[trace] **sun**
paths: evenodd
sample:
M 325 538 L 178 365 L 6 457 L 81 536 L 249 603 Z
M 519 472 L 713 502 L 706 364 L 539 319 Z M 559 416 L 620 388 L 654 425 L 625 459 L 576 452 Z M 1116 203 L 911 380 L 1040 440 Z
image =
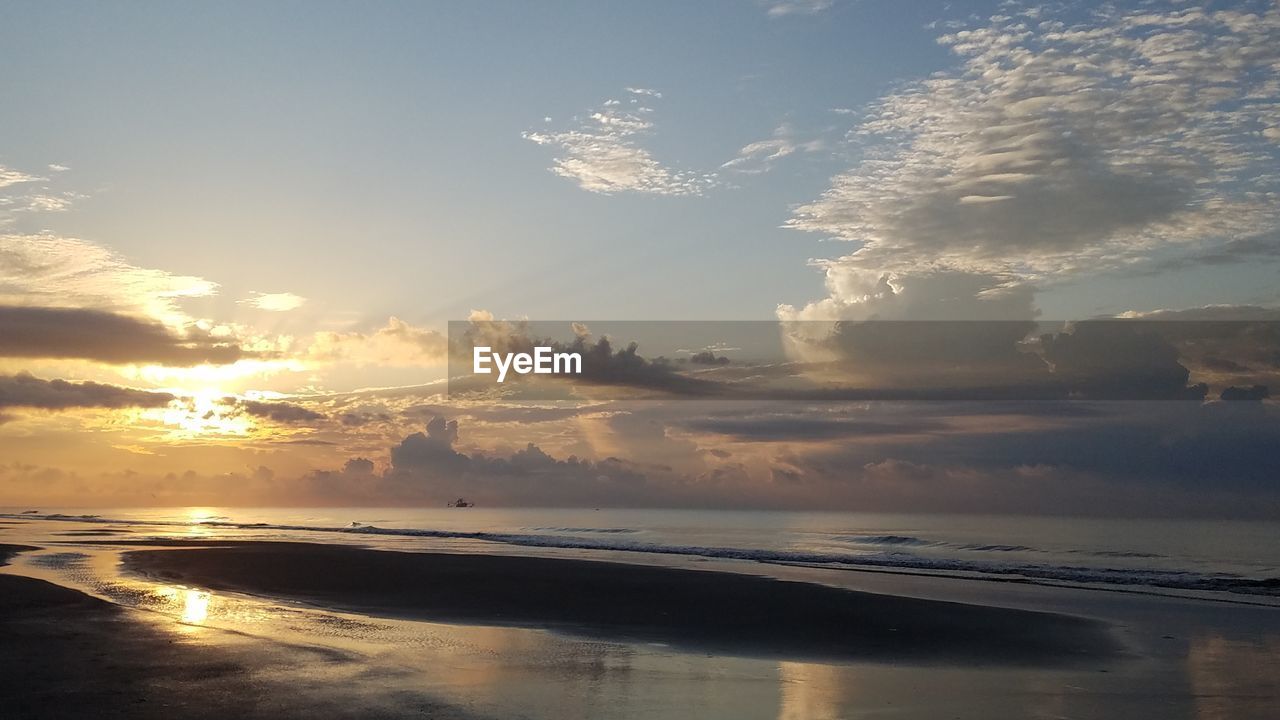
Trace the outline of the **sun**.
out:
M 178 438 L 187 438 L 207 436 L 222 436 L 245 437 L 252 433 L 254 426 L 250 419 L 236 412 L 234 406 L 226 401 L 230 394 L 215 385 L 196 390 L 182 389 L 165 389 L 180 397 L 167 407 L 156 411 L 156 419 L 173 430 Z

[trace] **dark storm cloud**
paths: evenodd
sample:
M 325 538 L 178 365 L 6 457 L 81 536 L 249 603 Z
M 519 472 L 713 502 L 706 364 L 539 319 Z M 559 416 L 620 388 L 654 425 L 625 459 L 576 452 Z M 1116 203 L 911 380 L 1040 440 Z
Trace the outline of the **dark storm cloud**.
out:
M 74 383 L 59 379 L 47 380 L 36 378 L 29 374 L 22 373 L 17 375 L 0 375 L 0 408 L 15 407 L 33 408 L 47 410 L 63 410 L 75 408 L 92 408 L 163 407 L 176 398 L 169 393 L 155 392 L 92 382 Z
M 1140 325 L 1124 321 L 1079 322 L 1070 333 L 1041 335 L 1039 346 L 1045 361 L 1050 364 L 1055 379 L 1066 387 L 1071 394 L 1087 398 L 1119 400 L 1142 399 L 1199 399 L 1205 396 L 1208 387 L 1202 385 L 1188 386 L 1190 371 L 1180 363 L 1178 350 L 1148 323 Z
M 895 457 L 933 465 L 977 468 L 990 470 L 1026 467 L 1054 467 L 1109 478 L 1122 485 L 1141 485 L 1152 489 L 1177 487 L 1194 489 L 1209 494 L 1218 491 L 1280 493 L 1280 423 L 1280 407 L 1264 402 L 1117 402 L 1100 404 L 1109 414 L 1090 418 L 1065 418 L 1053 424 L 999 432 L 933 436 L 928 443 L 887 443 L 859 456 L 865 463 Z
M 796 371 L 828 380 L 819 390 L 790 392 L 788 397 L 818 400 L 983 400 L 987 401 L 1116 400 L 1180 400 L 1205 398 L 1210 388 L 1199 379 L 1212 381 L 1216 390 L 1229 385 L 1267 384 L 1280 379 L 1280 327 L 1275 311 L 1260 310 L 1247 320 L 1220 320 L 1217 313 L 1126 318 L 1106 318 L 1066 323 L 978 322 L 836 322 L 830 335 L 807 345 L 835 355 L 835 360 L 796 366 Z M 1052 332 L 1029 334 L 1025 331 L 1042 326 L 1060 326 Z
M 1019 350 L 1019 343 L 1035 330 L 1036 324 L 1030 321 L 990 321 L 968 322 L 940 321 L 878 321 L 856 322 L 836 322 L 830 335 L 822 343 L 837 356 L 837 370 L 871 377 L 887 386 L 908 386 L 931 382 L 936 386 L 951 384 L 958 387 L 1024 383 L 1038 379 L 1043 374 L 1044 364 L 1033 354 Z
M 195 328 L 190 328 L 186 336 L 178 336 L 161 324 L 140 318 L 99 310 L 71 308 L 0 306 L 0 357 L 64 359 L 83 359 L 113 364 L 146 363 L 183 367 L 205 364 L 229 364 L 249 355 L 236 344 L 218 340 Z
M 1224 389 L 1220 395 L 1221 400 L 1227 402 L 1260 402 L 1270 396 L 1269 387 L 1261 385 L 1255 385 L 1248 387 L 1240 387 L 1232 386 Z

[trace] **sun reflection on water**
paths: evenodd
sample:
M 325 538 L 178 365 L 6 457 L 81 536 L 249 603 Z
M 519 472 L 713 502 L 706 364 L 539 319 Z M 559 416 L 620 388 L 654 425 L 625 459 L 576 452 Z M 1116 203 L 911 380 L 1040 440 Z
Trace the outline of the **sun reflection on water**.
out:
M 156 592 L 164 601 L 170 612 L 176 615 L 181 625 L 188 626 L 203 626 L 208 618 L 212 596 L 208 592 L 199 590 L 175 587 L 160 587 Z
M 180 621 L 187 624 L 200 625 L 204 623 L 208 616 L 208 610 L 210 597 L 208 593 L 194 590 L 186 590 L 183 610 Z

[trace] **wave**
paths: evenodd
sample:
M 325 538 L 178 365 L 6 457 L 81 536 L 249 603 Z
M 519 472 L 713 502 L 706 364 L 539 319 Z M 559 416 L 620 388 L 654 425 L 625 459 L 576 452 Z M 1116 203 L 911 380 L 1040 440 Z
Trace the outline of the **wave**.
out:
M 809 565 L 957 574 L 978 579 L 1003 579 L 1020 581 L 1155 587 L 1182 590 L 1226 592 L 1280 597 L 1280 577 L 1256 578 L 1230 573 L 1205 573 L 1187 570 L 1117 568 L 928 557 L 905 552 L 898 548 L 947 544 L 908 536 L 885 535 L 845 536 L 845 540 L 892 547 L 891 551 L 861 554 L 668 544 L 634 541 L 610 536 L 596 537 L 589 533 L 557 535 L 381 527 L 357 523 L 343 527 L 214 521 L 192 522 L 156 520 L 140 521 L 54 514 L 24 517 L 37 519 L 137 525 L 190 527 L 195 525 L 245 529 L 266 529 L 278 531 L 474 540 L 526 547 L 554 548 L 671 555 L 789 565 Z M 995 548 L 1021 548 L 1022 546 L 977 546 L 997 552 L 1008 551 Z
M 640 530 L 629 528 L 601 528 L 579 527 L 534 527 L 525 529 L 536 532 L 555 532 L 578 533 L 619 534 L 633 534 L 640 533 Z
M 1100 557 L 1123 558 L 1162 558 L 1167 556 L 1159 554 L 1146 552 L 1124 551 L 1099 550 L 1097 551 L 1068 551 L 1074 553 L 1080 553 Z
M 994 576 L 1069 583 L 1157 587 L 1182 590 L 1215 591 L 1280 596 L 1280 578 L 1251 578 L 1229 573 L 1208 574 L 1191 571 L 1003 563 L 932 558 L 896 553 L 876 555 L 850 555 L 834 553 L 664 544 L 560 536 L 418 529 L 384 528 L 373 526 L 362 526 L 357 528 L 327 529 L 346 533 L 477 540 L 529 547 L 616 551 L 751 561 L 770 564 L 794 564 L 861 567 Z M 320 528 L 289 528 L 315 530 Z
M 1049 553 L 1054 552 L 1095 557 L 1125 559 L 1152 559 L 1168 557 L 1157 553 L 1133 551 L 1107 550 L 1089 550 L 1073 549 L 1053 551 L 1021 544 L 953 543 L 906 535 L 841 535 L 835 536 L 835 540 L 861 545 L 885 546 L 922 547 L 942 548 L 975 552 L 1006 553 Z
M 837 540 L 864 545 L 893 546 L 924 546 L 939 545 L 940 543 L 912 536 L 896 535 L 853 535 L 849 536 L 837 536 Z
M 974 543 L 958 544 L 906 535 L 885 534 L 887 535 L 839 535 L 834 538 L 839 541 L 860 545 L 906 547 L 931 547 L 948 548 L 979 552 L 1040 552 L 1038 549 L 1024 545 L 998 544 L 980 544 Z

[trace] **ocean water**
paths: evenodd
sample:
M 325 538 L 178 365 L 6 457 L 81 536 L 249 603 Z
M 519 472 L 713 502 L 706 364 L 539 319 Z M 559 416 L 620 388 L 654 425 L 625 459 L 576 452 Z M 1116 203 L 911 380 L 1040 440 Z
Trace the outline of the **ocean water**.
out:
M 50 509 L 0 508 L 0 516 L 57 521 L 47 526 L 69 528 L 62 541 L 99 535 L 133 539 L 180 537 L 351 543 L 381 548 L 529 554 L 620 559 L 666 564 L 708 561 L 963 577 L 999 581 L 1218 598 L 1272 604 L 1280 600 L 1280 524 L 1221 520 L 1139 520 L 953 515 L 912 515 L 681 510 L 499 509 L 471 508 L 185 508 Z
M 1120 717 L 1159 720 L 1273 720 L 1280 692 L 1279 535 L 1275 525 L 1260 523 L 667 510 L 410 509 L 328 508 L 261 509 L 227 508 L 143 509 L 1 508 L 0 542 L 40 546 L 13 558 L 0 573 L 24 575 L 68 586 L 130 609 L 130 620 L 155 624 L 197 661 L 222 648 L 264 658 L 250 673 L 253 683 L 291 693 L 318 686 L 342 688 L 343 702 L 374 717 L 420 716 L 422 702 L 441 703 L 471 716 L 577 720 L 668 720 L 672 718 L 799 720 L 893 717 L 905 720 L 1019 718 L 1101 720 Z M 461 625 L 203 587 L 130 572 L 120 561 L 133 546 L 114 543 L 151 538 L 278 540 L 355 544 L 374 548 L 575 557 L 736 571 L 884 593 L 1087 616 L 1106 623 L 1127 652 L 1123 657 L 1077 667 L 1012 667 L 979 663 L 948 665 L 867 661 L 835 663 L 764 654 L 720 655 L 617 637 L 582 636 L 569 628 Z

